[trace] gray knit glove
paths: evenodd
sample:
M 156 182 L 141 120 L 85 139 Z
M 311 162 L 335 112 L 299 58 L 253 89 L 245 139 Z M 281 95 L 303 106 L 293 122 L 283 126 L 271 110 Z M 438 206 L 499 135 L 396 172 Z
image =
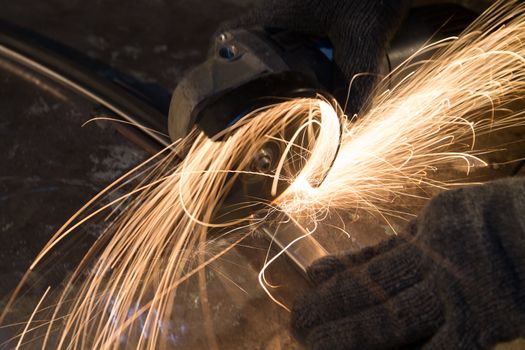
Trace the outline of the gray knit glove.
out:
M 516 178 L 443 193 L 434 198 L 404 234 L 357 253 L 338 257 L 332 256 L 321 259 L 311 267 L 309 273 L 316 287 L 298 300 L 293 307 L 292 320 L 294 332 L 312 349 L 376 349 L 420 346 L 426 349 L 487 349 L 499 342 L 508 341 L 525 335 L 525 178 Z
M 410 0 L 263 0 L 259 6 L 237 20 L 227 23 L 224 28 L 259 26 L 266 28 L 287 29 L 329 38 L 334 48 L 334 60 L 340 68 L 349 82 L 356 73 L 373 73 L 369 76 L 357 79 L 352 86 L 350 104 L 347 109 L 348 114 L 357 113 L 378 77 L 372 76 L 377 73 L 381 63 L 386 54 L 387 44 L 400 25 L 409 7 Z

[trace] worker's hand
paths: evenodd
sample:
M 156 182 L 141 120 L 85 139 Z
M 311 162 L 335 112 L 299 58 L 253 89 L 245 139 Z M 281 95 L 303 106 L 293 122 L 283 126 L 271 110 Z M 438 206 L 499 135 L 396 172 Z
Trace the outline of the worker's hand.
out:
M 311 267 L 309 273 L 317 287 L 295 302 L 292 313 L 293 328 L 297 336 L 313 349 L 348 349 L 391 348 L 417 345 L 427 349 L 469 349 L 488 348 L 499 342 L 511 340 L 525 335 L 525 178 L 500 181 L 484 185 L 445 192 L 433 199 L 409 228 L 405 234 L 355 254 L 321 259 Z
M 381 64 L 385 58 L 387 46 L 389 41 L 401 23 L 408 8 L 409 0 L 278 0 L 263 0 L 256 8 L 238 19 L 227 24 L 225 28 L 232 28 L 256 26 L 271 28 L 287 29 L 329 38 L 334 48 L 334 59 L 349 81 L 358 73 L 370 73 L 370 75 L 356 79 L 352 86 L 350 104 L 346 111 L 353 113 L 357 112 L 369 93 L 372 87 Z

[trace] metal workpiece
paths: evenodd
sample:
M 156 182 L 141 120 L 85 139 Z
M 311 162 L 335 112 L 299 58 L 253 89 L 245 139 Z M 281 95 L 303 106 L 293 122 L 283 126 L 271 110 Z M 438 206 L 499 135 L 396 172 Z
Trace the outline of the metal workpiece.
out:
M 264 223 L 260 225 L 259 230 L 271 243 L 276 245 L 291 261 L 296 268 L 308 278 L 307 269 L 313 262 L 329 254 L 327 250 L 313 237 L 311 232 L 308 231 L 293 218 L 280 212 L 273 212 L 264 217 Z
M 8 59 L 50 79 L 62 85 L 72 91 L 103 107 L 113 115 L 125 121 L 134 127 L 143 135 L 160 147 L 168 146 L 171 142 L 165 135 L 167 131 L 166 126 L 166 116 L 157 108 L 144 98 L 138 96 L 136 91 L 132 91 L 126 87 L 123 81 L 112 81 L 106 77 L 102 77 L 92 70 L 76 62 L 71 58 L 65 55 L 47 48 L 34 41 L 30 34 L 22 31 L 17 28 L 0 22 L 0 56 Z

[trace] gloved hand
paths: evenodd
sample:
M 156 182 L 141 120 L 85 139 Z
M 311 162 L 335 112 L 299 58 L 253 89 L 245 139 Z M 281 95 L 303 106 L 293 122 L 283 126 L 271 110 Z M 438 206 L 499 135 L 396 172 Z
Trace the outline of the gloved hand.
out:
M 357 73 L 369 73 L 372 74 L 355 80 L 352 86 L 350 103 L 346 112 L 351 115 L 358 112 L 371 90 L 376 79 L 380 64 L 385 57 L 388 43 L 392 36 L 398 28 L 409 8 L 409 0 L 268 0 L 263 0 L 259 6 L 237 20 L 227 23 L 222 29 L 256 26 L 261 26 L 265 28 L 274 28 L 287 29 L 329 38 L 334 48 L 334 59 L 349 82 Z
M 428 349 L 487 349 L 499 342 L 508 341 L 525 335 L 525 178 L 516 178 L 442 193 L 432 200 L 404 234 L 357 253 L 338 257 L 332 256 L 321 259 L 310 268 L 309 273 L 317 287 L 295 302 L 292 313 L 292 325 L 295 332 L 312 349 L 356 349 L 408 347 L 416 345 Z

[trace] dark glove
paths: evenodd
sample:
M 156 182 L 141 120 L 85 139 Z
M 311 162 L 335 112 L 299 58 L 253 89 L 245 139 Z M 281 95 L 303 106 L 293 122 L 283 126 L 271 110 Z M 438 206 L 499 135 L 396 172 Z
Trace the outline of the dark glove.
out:
M 254 26 L 287 29 L 329 38 L 334 48 L 334 59 L 349 81 L 357 73 L 371 73 L 372 76 L 362 77 L 356 80 L 352 86 L 350 104 L 347 109 L 347 113 L 356 113 L 369 94 L 377 77 L 379 67 L 386 54 L 387 45 L 392 36 L 398 28 L 404 16 L 408 10 L 409 0 L 264 0 L 259 6 L 237 20 L 226 24 L 224 28 L 233 28 Z
M 292 313 L 292 326 L 297 336 L 313 349 L 359 349 L 409 347 L 415 344 L 426 349 L 482 349 L 489 348 L 499 342 L 508 341 L 525 335 L 525 178 L 516 178 L 443 193 L 434 198 L 404 234 L 355 254 L 338 257 L 331 256 L 321 259 L 311 267 L 309 273 L 317 287 L 295 302 Z

